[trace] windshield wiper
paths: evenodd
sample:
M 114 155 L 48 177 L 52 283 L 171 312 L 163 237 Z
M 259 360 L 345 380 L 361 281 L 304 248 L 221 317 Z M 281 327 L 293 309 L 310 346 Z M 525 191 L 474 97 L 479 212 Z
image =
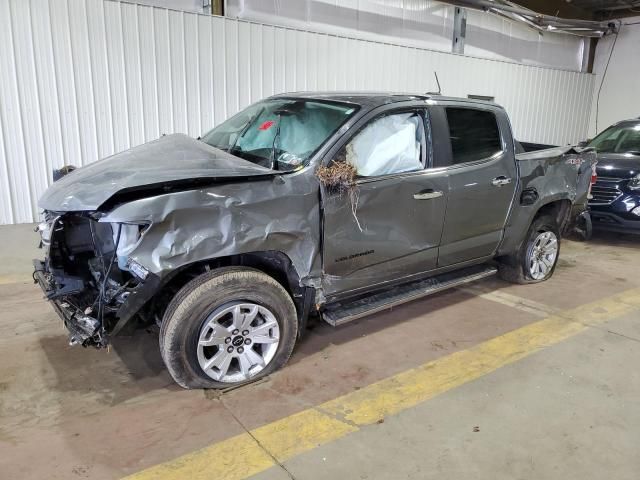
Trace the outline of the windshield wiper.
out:
M 227 150 L 228 153 L 232 153 L 235 149 L 237 144 L 240 140 L 247 132 L 252 125 L 255 120 L 262 114 L 266 107 L 264 107 L 259 111 L 247 121 L 247 123 L 240 132 L 238 136 L 233 143 Z
M 273 170 L 277 163 L 275 158 L 276 148 L 276 142 L 279 141 L 282 116 L 294 115 L 295 113 L 293 111 L 285 109 L 277 109 L 274 113 L 277 117 L 277 122 L 275 134 L 273 139 L 272 146 L 269 157 L 270 167 Z
M 269 168 L 273 170 L 276 165 L 275 156 L 276 143 L 280 136 L 281 116 L 279 111 L 276 111 L 275 113 L 277 117 L 277 122 L 275 134 L 273 140 L 271 149 L 269 157 Z

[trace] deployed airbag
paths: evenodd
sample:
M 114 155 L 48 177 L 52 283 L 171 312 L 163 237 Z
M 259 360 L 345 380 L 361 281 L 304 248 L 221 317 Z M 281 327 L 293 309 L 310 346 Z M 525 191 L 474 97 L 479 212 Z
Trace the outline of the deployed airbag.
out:
M 346 160 L 356 167 L 359 176 L 374 176 L 418 170 L 422 168 L 418 132 L 420 117 L 413 113 L 403 113 L 383 117 L 366 127 L 354 139 L 347 147 Z

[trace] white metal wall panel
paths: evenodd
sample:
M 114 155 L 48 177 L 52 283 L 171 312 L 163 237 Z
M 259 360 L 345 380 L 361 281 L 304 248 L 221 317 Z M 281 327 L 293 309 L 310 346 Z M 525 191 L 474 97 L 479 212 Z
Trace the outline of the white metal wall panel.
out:
M 19 104 L 18 73 L 14 33 L 15 25 L 11 10 L 12 5 L 7 2 L 0 2 L 0 19 L 3 23 L 0 27 L 0 45 L 4 46 L 0 55 L 0 120 L 3 130 L 3 153 L 6 164 L 8 190 L 11 195 L 7 204 L 3 195 L 2 218 L 12 222 L 24 222 L 32 217 L 32 198 L 29 172 L 27 166 L 27 157 L 22 116 L 29 113 L 22 111 Z
M 226 64 L 225 31 L 224 27 L 225 23 L 224 19 L 217 17 L 210 17 L 212 27 L 211 31 L 212 35 L 212 41 L 208 49 L 212 56 L 213 80 L 212 84 L 213 88 L 214 106 L 214 124 L 218 124 L 227 118 L 227 97 Z M 206 124 L 203 129 L 207 128 Z
M 140 9 L 138 13 L 139 41 L 139 48 L 142 53 L 140 60 L 141 72 L 141 83 L 144 87 L 142 91 L 142 107 L 144 114 L 144 138 L 155 138 L 160 134 L 158 112 L 158 93 L 156 77 L 157 66 L 156 65 L 156 50 L 154 30 L 154 20 L 153 9 Z M 107 5 L 113 2 L 106 2 Z
M 260 0 L 226 0 L 225 12 L 229 17 L 258 22 L 285 25 L 303 30 L 314 30 L 336 35 L 357 36 L 364 39 L 386 42 L 399 42 L 418 47 L 450 52 L 453 30 L 454 6 L 431 0 L 280 0 L 276 1 Z M 516 62 L 533 65 L 580 70 L 584 46 L 583 39 L 578 36 L 548 32 L 543 34 L 521 22 L 512 21 L 493 14 L 467 8 L 465 54 L 487 58 Z
M 469 94 L 491 95 L 509 111 L 517 138 L 527 141 L 557 144 L 573 143 L 586 136 L 593 82 L 593 75 L 450 54 L 419 48 L 182 12 L 107 0 L 0 0 L 0 126 L 0 224 L 37 221 L 37 199 L 49 184 L 51 169 L 67 164 L 83 165 L 167 133 L 178 132 L 199 135 L 252 102 L 275 93 L 300 90 L 382 90 L 424 92 L 437 89 L 433 74 L 437 70 L 444 94 L 465 97 Z
M 213 72 L 212 37 L 212 25 L 208 17 L 204 16 L 198 16 L 197 31 L 197 38 L 198 78 L 196 88 L 198 89 L 199 97 L 198 107 L 200 114 L 200 122 L 198 130 L 202 131 L 202 126 L 214 125 L 214 101 Z
M 46 154 L 44 142 L 41 105 L 35 68 L 34 39 L 28 3 L 19 2 L 11 5 L 12 11 L 14 50 L 16 61 L 16 72 L 18 92 L 18 105 L 20 109 L 23 127 L 25 154 L 24 162 L 26 166 L 27 182 L 29 197 L 32 203 L 36 201 L 38 196 L 43 190 L 48 175 Z
M 594 91 L 589 130 L 589 136 L 592 137 L 614 123 L 640 115 L 640 54 L 639 50 L 640 42 L 640 16 L 625 18 L 619 33 L 615 36 L 612 35 L 599 40 L 595 51 L 594 70 L 596 77 L 596 83 L 600 88 L 600 92 Z M 602 76 L 606 70 L 606 76 Z

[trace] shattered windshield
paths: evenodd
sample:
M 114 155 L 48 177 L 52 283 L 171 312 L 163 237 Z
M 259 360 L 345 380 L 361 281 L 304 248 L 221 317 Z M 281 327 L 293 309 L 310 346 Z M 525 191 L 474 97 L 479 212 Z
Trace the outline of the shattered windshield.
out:
M 221 124 L 203 136 L 202 140 L 212 146 L 262 166 L 282 171 L 290 171 L 306 165 L 308 161 L 315 152 L 356 110 L 355 106 L 339 103 L 285 98 L 265 100 L 252 105 Z
M 610 127 L 594 138 L 587 146 L 592 147 L 599 153 L 627 153 L 636 155 L 640 155 L 640 123 L 626 123 Z

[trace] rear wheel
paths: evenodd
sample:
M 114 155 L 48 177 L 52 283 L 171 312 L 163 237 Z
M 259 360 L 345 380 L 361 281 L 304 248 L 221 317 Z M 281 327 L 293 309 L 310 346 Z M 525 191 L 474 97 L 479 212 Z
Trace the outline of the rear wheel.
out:
M 169 372 L 177 383 L 186 388 L 222 388 L 255 380 L 268 374 L 283 366 L 290 357 L 296 340 L 298 323 L 294 305 L 286 290 L 270 276 L 254 269 L 229 267 L 211 271 L 194 279 L 182 288 L 171 302 L 165 314 L 160 333 L 160 343 L 162 355 Z
M 560 236 L 558 227 L 552 216 L 540 216 L 533 221 L 527 233 L 527 237 L 516 254 L 502 259 L 499 268 L 499 274 L 505 280 L 515 283 L 523 284 L 540 282 L 546 280 L 552 276 L 556 266 L 560 250 Z

